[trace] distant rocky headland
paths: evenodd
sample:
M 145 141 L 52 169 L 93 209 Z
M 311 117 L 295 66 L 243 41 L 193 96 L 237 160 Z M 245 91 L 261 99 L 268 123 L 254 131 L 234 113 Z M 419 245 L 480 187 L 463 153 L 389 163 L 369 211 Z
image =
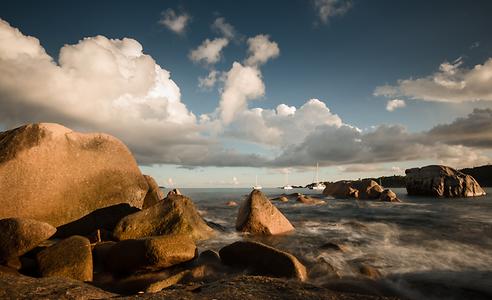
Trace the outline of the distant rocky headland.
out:
M 379 271 L 370 265 L 358 264 L 354 270 L 366 278 L 364 290 L 352 281 L 335 281 L 329 286 L 316 285 L 309 281 L 310 274 L 321 268 L 340 280 L 333 266 L 328 265 L 308 267 L 302 259 L 290 253 L 262 243 L 257 237 L 286 235 L 296 230 L 290 221 L 274 204 L 276 200 L 284 202 L 293 199 L 302 205 L 324 205 L 328 200 L 295 193 L 270 199 L 258 190 L 253 190 L 239 205 L 233 201 L 226 204 L 231 207 L 238 205 L 235 230 L 240 234 L 236 240 L 216 251 L 202 247 L 200 242 L 212 239 L 223 232 L 220 226 L 203 218 L 192 199 L 175 189 L 164 195 L 153 178 L 142 174 L 132 154 L 120 140 L 105 134 L 80 134 L 58 124 L 28 124 L 0 134 L 0 299 L 100 299 L 126 295 L 130 298 L 179 299 L 394 299 L 401 298 L 392 291 L 383 292 L 372 279 L 380 277 Z M 485 195 L 484 191 L 473 177 L 445 166 L 429 166 L 424 168 L 407 170 L 406 183 L 409 194 L 428 195 L 435 197 L 467 197 Z M 327 184 L 322 196 L 373 201 L 400 202 L 395 192 L 380 185 L 377 180 L 366 179 L 355 181 L 340 181 Z M 344 250 L 342 245 L 331 244 L 325 246 Z M 378 290 L 378 294 L 371 294 L 370 290 Z

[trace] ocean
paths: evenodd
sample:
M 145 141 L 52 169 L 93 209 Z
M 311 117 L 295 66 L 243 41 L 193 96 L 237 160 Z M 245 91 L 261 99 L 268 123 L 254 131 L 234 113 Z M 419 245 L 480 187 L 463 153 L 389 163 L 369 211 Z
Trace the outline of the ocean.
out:
M 218 250 L 223 246 L 242 239 L 252 239 L 268 244 L 293 254 L 310 269 L 318 271 L 310 274 L 310 282 L 321 285 L 328 284 L 333 280 L 332 273 L 323 271 L 319 264 L 325 262 L 334 267 L 342 278 L 363 278 L 356 267 L 362 264 L 369 265 L 379 270 L 382 276 L 379 282 L 410 299 L 485 299 L 492 296 L 492 188 L 486 189 L 488 195 L 484 197 L 459 199 L 440 199 L 408 196 L 405 189 L 392 189 L 403 202 L 397 203 L 357 200 L 337 200 L 327 196 L 325 205 L 305 205 L 291 200 L 286 203 L 272 201 L 295 227 L 296 231 L 285 235 L 269 237 L 259 237 L 235 232 L 235 222 L 239 206 L 229 207 L 225 202 L 236 201 L 239 205 L 252 189 L 184 189 L 180 191 L 192 199 L 204 218 L 223 227 L 223 231 L 214 238 L 197 244 L 200 251 L 208 249 Z M 285 192 L 280 189 L 262 189 L 263 193 L 270 197 L 275 197 Z M 320 196 L 322 192 L 305 189 L 293 189 L 285 193 L 298 192 L 309 195 L 315 194 Z M 325 245 L 328 243 L 340 245 L 343 251 Z

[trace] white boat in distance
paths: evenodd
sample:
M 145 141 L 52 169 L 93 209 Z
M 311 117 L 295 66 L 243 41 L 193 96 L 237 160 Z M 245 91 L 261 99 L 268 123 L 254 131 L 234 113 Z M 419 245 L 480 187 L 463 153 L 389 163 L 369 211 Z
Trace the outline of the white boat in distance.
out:
M 293 188 L 292 186 L 288 184 L 288 173 L 286 173 L 286 185 L 285 185 L 280 189 L 289 190 L 293 189 Z
M 255 190 L 261 190 L 262 188 L 262 186 L 258 185 L 258 177 L 256 174 L 255 184 L 252 188 Z
M 315 183 L 314 185 L 310 187 L 310 189 L 317 190 L 324 190 L 326 187 L 323 183 L 319 182 L 319 163 L 317 163 L 316 166 L 316 178 Z

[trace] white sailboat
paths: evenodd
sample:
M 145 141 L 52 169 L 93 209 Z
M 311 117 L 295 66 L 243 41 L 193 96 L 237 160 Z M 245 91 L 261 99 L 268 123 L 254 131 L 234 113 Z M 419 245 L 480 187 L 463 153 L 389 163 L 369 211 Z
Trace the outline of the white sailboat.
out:
M 317 161 L 316 168 L 316 180 L 314 185 L 310 187 L 310 189 L 317 190 L 324 190 L 326 187 L 323 183 L 319 182 L 319 164 Z
M 252 187 L 254 190 L 258 190 L 262 189 L 262 186 L 258 185 L 258 178 L 257 174 L 255 180 L 255 185 Z
M 294 188 L 292 186 L 288 184 L 288 173 L 286 173 L 286 185 L 285 185 L 281 188 L 285 190 L 290 190 Z

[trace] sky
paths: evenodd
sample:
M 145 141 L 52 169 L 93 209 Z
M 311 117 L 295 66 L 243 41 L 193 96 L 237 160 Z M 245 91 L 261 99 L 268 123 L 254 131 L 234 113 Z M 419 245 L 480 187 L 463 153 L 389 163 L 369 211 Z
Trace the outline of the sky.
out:
M 33 122 L 56 122 L 78 131 L 110 133 L 125 142 L 135 156 L 144 173 L 154 176 L 161 185 L 175 187 L 250 187 L 258 176 L 260 185 L 274 187 L 287 183 L 301 185 L 313 182 L 317 162 L 320 180 L 337 180 L 396 174 L 401 176 L 406 168 L 434 164 L 443 164 L 458 168 L 489 164 L 492 160 L 492 29 L 492 1 L 437 1 L 322 0 L 260 1 L 24 1 L 0 2 L 0 129 L 5 130 Z

